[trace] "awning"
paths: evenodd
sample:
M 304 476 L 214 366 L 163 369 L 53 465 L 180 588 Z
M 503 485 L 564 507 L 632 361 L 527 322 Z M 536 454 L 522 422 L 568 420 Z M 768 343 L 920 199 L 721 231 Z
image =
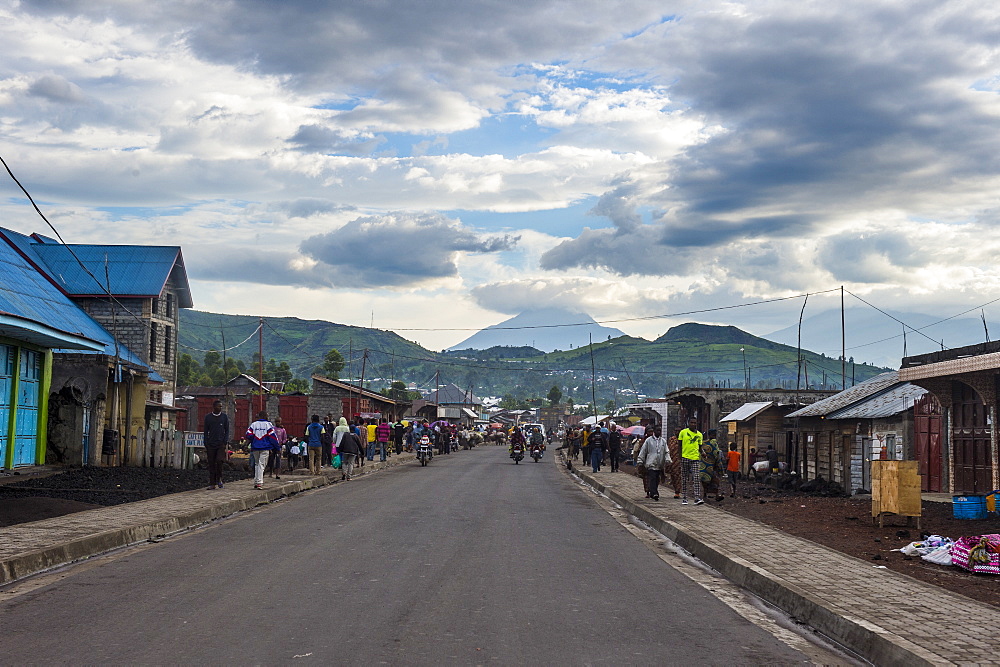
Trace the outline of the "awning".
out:
M 468 408 L 462 408 L 462 413 L 466 416 L 474 420 L 479 420 L 479 415 L 472 410 Z
M 104 350 L 104 344 L 86 337 L 57 329 L 46 324 L 6 313 L 0 313 L 0 335 L 13 339 L 30 343 L 51 349 L 67 349 L 93 351 L 99 351 Z
M 736 410 L 721 418 L 719 422 L 740 421 L 746 421 L 752 419 L 775 404 L 772 400 L 765 402 L 754 402 L 746 403 Z

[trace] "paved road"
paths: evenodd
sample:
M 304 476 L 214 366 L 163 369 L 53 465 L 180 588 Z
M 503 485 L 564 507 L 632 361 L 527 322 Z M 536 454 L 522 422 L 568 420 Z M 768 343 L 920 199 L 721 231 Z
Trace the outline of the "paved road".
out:
M 436 458 L 426 469 L 413 464 L 289 499 L 216 525 L 73 570 L 55 582 L 0 601 L 2 663 L 219 664 L 735 664 L 791 664 L 805 659 L 664 563 L 613 520 L 547 460 L 512 465 L 502 448 L 487 447 Z

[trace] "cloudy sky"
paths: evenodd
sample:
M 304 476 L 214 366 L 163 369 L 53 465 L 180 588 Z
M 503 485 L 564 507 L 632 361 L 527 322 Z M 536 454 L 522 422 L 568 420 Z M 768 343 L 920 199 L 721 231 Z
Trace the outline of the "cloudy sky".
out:
M 945 316 L 1000 296 L 1000 237 L 996 234 L 1000 197 L 1000 6 L 979 2 L 761 0 L 757 2 L 601 0 L 457 0 L 273 1 L 0 0 L 0 153 L 70 242 L 182 244 L 197 309 L 231 313 L 297 316 L 388 328 L 437 350 L 468 337 L 468 331 L 402 331 L 417 327 L 483 327 L 531 307 L 557 303 L 605 320 L 641 317 L 827 290 L 843 285 L 879 306 Z M 795 322 L 801 300 L 699 316 L 764 334 Z M 46 231 L 12 181 L 0 185 L 0 225 L 27 232 Z M 690 317 L 614 324 L 629 333 L 651 337 Z M 839 295 L 810 298 L 809 309 L 839 308 Z

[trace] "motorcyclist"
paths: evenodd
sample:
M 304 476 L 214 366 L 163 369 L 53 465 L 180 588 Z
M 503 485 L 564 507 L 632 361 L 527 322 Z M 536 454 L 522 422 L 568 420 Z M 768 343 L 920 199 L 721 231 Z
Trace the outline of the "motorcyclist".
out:
M 513 458 L 514 444 L 520 444 L 523 452 L 526 444 L 524 436 L 520 428 L 515 428 L 511 434 L 508 450 L 511 458 Z
M 530 438 L 530 443 L 532 448 L 537 447 L 543 453 L 545 449 L 545 441 L 538 427 L 534 427 L 532 431 Z

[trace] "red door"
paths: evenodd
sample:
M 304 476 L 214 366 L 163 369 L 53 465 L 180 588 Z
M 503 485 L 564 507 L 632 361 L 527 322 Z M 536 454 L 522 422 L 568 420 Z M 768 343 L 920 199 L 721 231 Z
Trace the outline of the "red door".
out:
M 978 393 L 966 384 L 955 381 L 953 385 L 953 413 L 954 417 L 953 438 L 954 449 L 953 460 L 955 483 L 955 492 L 961 494 L 984 494 L 992 491 L 991 482 L 992 471 L 991 460 L 990 430 L 986 422 L 986 408 Z
M 251 397 L 237 397 L 235 400 L 235 418 L 233 426 L 232 424 L 233 439 L 238 440 L 242 439 L 247 429 L 252 421 L 251 416 Z
M 941 412 L 941 406 L 933 394 L 927 393 L 914 404 L 915 455 L 920 469 L 922 492 L 942 492 L 942 487 Z
M 288 433 L 290 437 L 297 436 L 301 437 L 305 430 L 306 426 L 309 422 L 308 407 L 308 397 L 300 395 L 279 395 L 279 414 L 282 420 L 282 424 Z

